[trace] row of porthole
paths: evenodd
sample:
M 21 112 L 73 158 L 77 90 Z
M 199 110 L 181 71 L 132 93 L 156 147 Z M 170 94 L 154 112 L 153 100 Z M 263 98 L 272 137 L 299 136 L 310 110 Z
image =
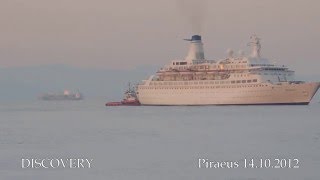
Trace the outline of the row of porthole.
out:
M 164 88 L 156 87 L 157 88 L 151 87 L 140 87 L 140 89 L 148 89 L 157 90 L 162 89 L 160 90 L 165 89 L 207 89 L 224 88 L 238 88 L 255 87 L 266 87 L 269 85 L 244 85 L 242 86 L 199 86 L 183 87 L 162 87 Z
M 161 85 L 196 85 L 201 84 L 199 85 L 204 84 L 228 84 L 232 83 L 230 84 L 239 83 L 253 83 L 251 82 L 255 83 L 258 82 L 257 79 L 252 79 L 254 80 L 241 80 L 225 81 L 209 81 L 211 82 L 206 81 L 204 82 L 200 81 L 192 82 L 193 81 L 189 82 L 163 82 L 162 83 L 160 82 L 155 83 L 157 82 L 152 83 L 151 81 L 150 85 L 156 85 L 154 86 Z
M 261 91 L 241 91 L 239 92 L 238 93 L 238 94 L 245 93 L 250 93 L 250 97 L 267 97 L 271 95 L 269 94 L 261 95 Z M 200 92 L 197 94 L 214 94 L 212 95 L 219 94 L 224 94 L 225 96 L 226 97 L 221 97 L 221 96 L 218 98 L 224 98 L 229 97 L 227 96 L 231 94 L 234 95 L 234 93 L 220 92 Z M 150 93 L 144 93 L 144 95 L 147 95 L 150 94 L 148 95 L 152 94 L 150 95 L 157 94 L 169 94 L 167 95 L 176 94 L 183 94 L 180 92 L 160 92 L 154 93 L 148 92 Z M 189 94 L 195 94 L 192 92 L 183 92 L 184 94 L 188 93 Z M 237 97 L 232 97 L 235 98 L 243 98 L 243 96 L 239 96 Z

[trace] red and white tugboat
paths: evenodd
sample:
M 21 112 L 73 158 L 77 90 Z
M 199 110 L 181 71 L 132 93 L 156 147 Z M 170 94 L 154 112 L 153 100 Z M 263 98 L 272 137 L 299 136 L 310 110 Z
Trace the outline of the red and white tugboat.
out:
M 139 106 L 141 105 L 136 95 L 136 92 L 135 91 L 131 86 L 129 82 L 129 88 L 126 92 L 125 90 L 124 97 L 124 99 L 120 102 L 110 102 L 106 103 L 106 106 Z

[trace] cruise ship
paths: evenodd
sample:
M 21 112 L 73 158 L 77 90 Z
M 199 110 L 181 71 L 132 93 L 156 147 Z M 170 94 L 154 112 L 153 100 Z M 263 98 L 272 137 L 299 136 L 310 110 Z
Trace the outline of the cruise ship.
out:
M 260 39 L 255 35 L 250 37 L 251 41 L 248 45 L 252 47 L 252 53 L 246 56 L 243 52 L 239 52 L 237 56 L 230 49 L 226 58 L 218 60 L 210 60 L 205 58 L 201 35 L 195 35 L 190 39 L 184 39 L 190 42 L 190 47 L 187 57 L 183 60 L 174 60 L 159 70 L 156 74 L 151 76 L 137 85 L 137 97 L 142 105 L 267 105 L 271 104 L 288 105 L 308 105 L 319 88 L 320 82 L 307 82 L 294 80 L 294 71 L 283 65 L 278 65 L 265 58 L 261 57 L 261 46 Z

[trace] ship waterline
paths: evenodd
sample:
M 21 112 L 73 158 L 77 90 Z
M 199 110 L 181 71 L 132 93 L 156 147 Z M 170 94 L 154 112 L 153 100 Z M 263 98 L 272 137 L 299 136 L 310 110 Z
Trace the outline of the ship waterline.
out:
M 265 58 L 261 58 L 260 52 L 261 48 L 260 39 L 255 36 L 251 36 L 252 56 L 244 56 L 242 52 L 236 58 L 233 54 L 233 50 L 229 50 L 227 58 L 219 60 L 209 60 L 205 59 L 201 36 L 195 35 L 190 39 L 191 43 L 188 55 L 184 60 L 174 60 L 169 64 L 160 69 L 156 74 L 143 81 L 137 87 L 137 97 L 142 105 L 254 105 L 277 104 L 287 104 L 289 105 L 298 104 L 308 105 L 319 88 L 320 82 L 312 82 L 296 81 L 294 78 L 294 71 L 283 65 L 276 65 Z

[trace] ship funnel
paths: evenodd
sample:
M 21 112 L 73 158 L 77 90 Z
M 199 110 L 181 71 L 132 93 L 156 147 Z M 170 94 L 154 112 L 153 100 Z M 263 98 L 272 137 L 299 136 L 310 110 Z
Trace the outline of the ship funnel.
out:
M 190 63 L 191 63 L 195 60 L 203 60 L 205 59 L 204 54 L 203 44 L 200 35 L 195 35 L 190 39 L 185 39 L 186 41 L 190 41 L 190 45 L 188 54 L 186 58 L 184 59 Z

